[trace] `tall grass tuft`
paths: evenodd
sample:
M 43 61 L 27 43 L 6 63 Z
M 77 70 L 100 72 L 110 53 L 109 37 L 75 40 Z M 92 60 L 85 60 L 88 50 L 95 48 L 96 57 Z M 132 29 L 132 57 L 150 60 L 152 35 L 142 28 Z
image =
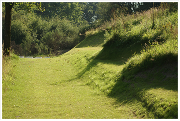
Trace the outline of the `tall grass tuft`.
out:
M 108 28 L 108 32 L 107 30 L 105 35 L 106 39 L 106 44 L 103 46 L 110 46 L 123 47 L 127 47 L 135 43 L 148 43 L 148 41 L 154 42 L 156 41 L 161 42 L 166 40 L 170 37 L 178 38 L 177 37 L 177 23 L 178 17 L 177 12 L 173 12 L 173 13 L 166 12 L 168 10 L 166 9 L 164 10 L 160 8 L 156 8 L 141 13 L 137 13 L 132 15 L 123 16 L 123 18 L 118 17 L 112 20 L 111 23 L 113 23 L 113 26 L 110 26 L 110 30 L 108 27 L 106 29 Z M 152 21 L 154 21 L 154 26 L 152 30 L 152 27 Z M 152 20 L 152 17 L 154 13 L 154 20 Z M 164 14 L 165 11 L 167 14 Z
M 13 85 L 14 83 L 13 81 L 15 77 L 14 76 L 13 72 L 13 68 L 16 66 L 13 62 L 18 60 L 19 58 L 18 56 L 11 52 L 10 56 L 3 56 L 2 59 L 2 91 L 5 91 L 9 89 L 10 85 Z

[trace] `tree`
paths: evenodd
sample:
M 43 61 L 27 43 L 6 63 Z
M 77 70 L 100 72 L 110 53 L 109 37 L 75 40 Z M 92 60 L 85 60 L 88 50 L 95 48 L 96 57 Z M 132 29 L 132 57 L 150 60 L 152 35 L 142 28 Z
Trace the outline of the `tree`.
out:
M 108 22 L 112 17 L 113 19 L 114 15 L 119 13 L 119 14 L 128 12 L 127 11 L 127 3 L 123 2 L 101 2 L 97 4 L 97 8 L 96 15 L 97 13 L 97 18 L 103 20 L 103 21 L 107 20 Z
M 46 9 L 46 11 L 44 12 L 36 11 L 34 12 L 38 14 L 36 15 L 41 15 L 42 17 L 46 19 L 51 18 L 57 16 L 58 16 L 62 19 L 64 19 L 64 18 L 69 20 L 77 24 L 78 23 L 82 22 L 83 18 L 83 11 L 82 4 L 77 2 L 42 2 L 42 7 Z
M 89 22 L 87 23 L 92 23 L 93 22 L 93 18 L 98 16 L 96 14 L 95 12 L 97 8 L 97 2 L 83 2 L 85 3 L 81 3 L 82 9 L 83 7 L 83 13 L 84 11 L 83 16 L 83 18 L 87 21 Z
M 154 5 L 153 2 L 141 2 L 141 4 L 139 4 L 138 8 L 135 9 L 135 11 L 144 11 L 149 9 L 153 7 L 153 6 L 156 7 L 160 6 L 161 2 L 154 2 Z
M 15 3 L 5 3 L 5 34 L 4 32 L 5 36 L 4 45 L 3 55 L 8 56 L 10 56 L 10 49 L 11 35 L 11 14 L 12 8 L 14 4 Z
M 11 39 L 11 15 L 12 9 L 14 5 L 22 4 L 24 3 L 22 3 L 6 2 L 5 5 L 5 33 L 4 33 L 5 35 L 4 42 L 3 55 L 8 56 L 10 56 L 11 44 L 10 45 Z M 30 9 L 28 10 L 30 13 L 30 10 L 35 3 L 27 3 L 26 6 L 28 8 Z M 37 4 L 38 9 L 41 10 L 42 10 L 41 8 L 41 4 Z

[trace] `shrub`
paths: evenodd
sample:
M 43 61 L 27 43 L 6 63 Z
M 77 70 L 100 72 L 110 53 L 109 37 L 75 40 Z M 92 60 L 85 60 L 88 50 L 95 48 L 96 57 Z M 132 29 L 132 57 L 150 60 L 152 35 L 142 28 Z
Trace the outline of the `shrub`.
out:
M 18 21 L 13 21 L 11 27 L 11 41 L 15 41 L 16 44 L 21 44 L 23 40 L 23 38 L 24 40 L 27 34 L 26 31 L 28 30 L 27 26 L 21 23 L 21 21 L 20 21 L 16 20 Z
M 14 11 L 13 13 L 12 26 L 12 36 L 11 34 L 12 41 L 15 41 L 15 44 L 13 45 L 13 49 L 17 49 L 15 51 L 16 54 L 24 55 L 28 55 L 47 54 L 53 52 L 55 53 L 56 51 L 64 49 L 70 49 L 74 47 L 80 40 L 84 39 L 84 37 L 78 35 L 81 28 L 81 31 L 84 31 L 83 28 L 86 28 L 86 24 L 82 22 L 82 26 L 74 24 L 70 21 L 66 19 L 61 19 L 57 16 L 48 20 L 45 20 L 38 16 L 32 13 L 23 15 L 20 10 L 19 12 Z

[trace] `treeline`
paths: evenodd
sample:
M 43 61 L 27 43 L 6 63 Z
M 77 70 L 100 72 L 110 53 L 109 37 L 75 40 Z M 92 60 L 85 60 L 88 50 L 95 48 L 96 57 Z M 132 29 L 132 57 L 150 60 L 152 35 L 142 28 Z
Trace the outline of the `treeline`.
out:
M 85 35 L 85 31 L 91 28 L 95 28 L 101 25 L 104 21 L 108 21 L 116 16 L 132 14 L 137 13 L 135 12 L 146 10 L 152 7 L 157 7 L 163 3 L 155 3 L 125 2 L 121 2 L 117 3 L 113 2 L 109 3 L 105 2 L 96 3 L 98 2 L 74 2 L 70 3 L 66 2 L 58 2 L 60 3 L 54 2 L 43 2 L 41 3 L 27 3 L 15 4 L 12 9 L 11 32 L 11 44 L 12 48 L 16 54 L 21 55 L 27 55 L 48 54 L 57 53 L 57 51 L 66 49 L 70 49 L 77 45 L 80 41 L 84 39 Z M 3 25 L 2 27 L 4 32 L 5 7 L 3 2 L 2 15 Z M 41 5 L 41 11 L 37 10 L 34 6 L 38 5 L 36 4 Z M 3 41 L 5 36 L 3 35 Z
M 67 13 L 63 15 L 69 15 L 69 18 L 67 17 L 62 18 L 61 16 L 51 12 L 51 16 L 46 15 L 48 16 L 38 15 L 38 13 L 34 6 L 30 7 L 32 8 L 26 7 L 28 3 L 23 3 L 25 4 L 18 4 L 14 5 L 12 12 L 11 27 L 11 49 L 13 49 L 16 54 L 21 55 L 35 55 L 48 54 L 57 53 L 58 50 L 70 49 L 72 48 L 81 41 L 84 37 L 85 36 L 80 36 L 79 34 L 84 27 L 88 26 L 88 22 L 75 15 L 74 13 Z M 4 23 L 5 15 L 3 15 L 3 33 L 5 29 L 4 27 Z M 58 6 L 54 7 L 55 6 L 50 6 L 50 8 L 59 8 Z M 74 3 L 65 3 L 68 4 L 76 4 Z M 78 9 L 76 12 L 77 16 L 78 14 Z M 83 12 L 79 11 L 79 15 Z M 48 9 L 44 11 L 42 12 L 48 11 Z M 71 18 L 75 18 L 71 20 L 70 18 Z M 4 39 L 5 35 L 4 37 L 3 35 L 3 41 Z M 66 8 L 69 9 L 71 8 Z M 5 11 L 4 9 L 3 12 Z
M 79 32 L 80 29 L 69 21 L 70 20 L 64 19 L 60 20 L 58 16 L 52 19 L 47 20 L 47 21 L 36 15 L 29 14 L 31 15 L 24 15 L 24 17 L 23 18 L 12 21 L 11 30 L 11 36 L 12 44 L 11 44 L 16 53 L 18 53 L 22 55 L 47 54 L 55 53 L 59 50 L 68 49 L 72 49 L 70 48 L 74 47 L 78 42 L 79 44 L 80 36 L 78 36 Z M 13 46 L 14 43 L 15 46 Z

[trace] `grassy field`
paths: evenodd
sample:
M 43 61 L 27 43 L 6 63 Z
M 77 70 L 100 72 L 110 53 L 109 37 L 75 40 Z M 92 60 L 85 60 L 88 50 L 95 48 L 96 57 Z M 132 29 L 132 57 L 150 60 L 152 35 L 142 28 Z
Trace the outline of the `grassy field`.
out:
M 78 118 L 139 118 L 132 114 L 130 109 L 126 107 L 118 108 L 116 106 L 115 99 L 109 98 L 105 95 L 97 92 L 85 84 L 86 83 L 85 79 L 78 78 L 77 74 L 81 71 L 74 63 L 86 65 L 88 61 L 82 56 L 93 55 L 102 49 L 100 48 L 85 48 L 83 49 L 75 49 L 63 56 L 47 59 L 25 59 L 13 60 L 12 64 L 12 77 L 11 82 L 4 82 L 3 84 L 3 101 L 2 108 L 3 112 L 2 114 L 3 118 L 18 119 L 18 118 L 23 119 L 55 118 L 71 118 L 69 119 Z M 77 62 L 72 60 L 71 56 L 77 59 Z M 77 58 L 82 58 L 80 63 Z M 6 83 L 8 83 L 8 87 L 4 85 Z M 74 56 L 72 55 L 74 52 Z
M 162 17 L 154 19 L 156 23 L 154 29 L 152 29 L 151 20 L 147 16 L 152 11 L 149 11 L 139 14 L 135 18 L 134 15 L 124 17 L 124 20 L 130 20 L 123 24 L 121 24 L 121 19 L 117 19 L 114 24 L 108 23 L 94 30 L 89 30 L 86 34 L 86 38 L 74 48 L 64 54 L 57 57 L 37 59 L 19 58 L 14 55 L 8 61 L 8 58 L 3 58 L 2 103 L 2 118 L 13 119 L 47 119 L 45 118 L 52 119 L 63 119 L 61 118 L 70 119 L 76 118 L 91 119 L 113 119 L 111 118 L 126 119 L 130 118 L 135 119 L 166 118 L 171 119 L 178 118 L 178 77 L 177 79 L 178 64 L 177 57 L 178 59 L 177 22 L 177 12 L 162 15 L 161 10 L 155 12 Z M 171 22 L 171 26 L 167 23 Z

